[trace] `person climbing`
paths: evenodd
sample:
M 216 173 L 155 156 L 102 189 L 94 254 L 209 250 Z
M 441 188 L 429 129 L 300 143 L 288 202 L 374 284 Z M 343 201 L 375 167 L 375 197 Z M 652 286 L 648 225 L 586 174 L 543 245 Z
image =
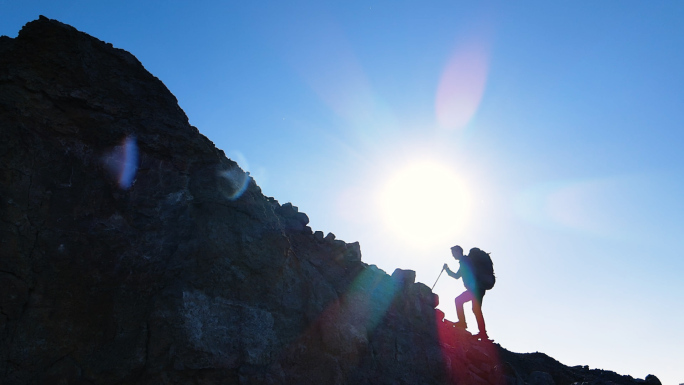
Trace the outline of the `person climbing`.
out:
M 446 262 L 443 268 L 450 277 L 457 279 L 462 278 L 466 291 L 455 298 L 455 302 L 458 319 L 456 326 L 464 329 L 467 328 L 463 306 L 467 302 L 472 300 L 472 309 L 477 321 L 479 332 L 476 336 L 478 339 L 485 340 L 489 339 L 486 331 L 484 318 L 481 310 L 482 301 L 486 291 L 492 288 L 495 282 L 495 277 L 493 273 L 493 266 L 489 254 L 477 248 L 472 248 L 467 256 L 463 256 L 463 249 L 457 245 L 451 248 L 452 255 L 459 263 L 459 270 L 455 273 L 450 270 Z

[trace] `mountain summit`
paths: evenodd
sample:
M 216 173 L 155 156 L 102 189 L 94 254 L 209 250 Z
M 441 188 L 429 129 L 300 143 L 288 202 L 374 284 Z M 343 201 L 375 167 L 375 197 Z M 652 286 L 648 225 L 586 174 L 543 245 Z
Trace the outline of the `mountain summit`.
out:
M 374 266 L 363 263 L 359 244 L 341 241 L 308 227 L 308 217 L 294 206 L 263 195 L 253 179 L 189 123 L 177 101 L 160 80 L 148 73 L 134 56 L 64 24 L 44 17 L 25 25 L 16 38 L 0 37 L 0 384 L 447 384 L 659 384 L 653 375 L 643 380 L 585 367 L 567 367 L 541 353 L 516 354 L 490 342 L 479 341 L 457 329 L 436 309 L 438 298 L 408 270 L 397 269 L 391 276 Z

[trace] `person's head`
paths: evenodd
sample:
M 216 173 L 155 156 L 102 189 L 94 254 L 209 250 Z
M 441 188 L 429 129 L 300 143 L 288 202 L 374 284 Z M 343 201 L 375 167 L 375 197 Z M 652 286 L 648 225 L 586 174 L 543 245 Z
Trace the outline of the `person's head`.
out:
M 460 246 L 456 245 L 451 248 L 452 256 L 456 259 L 458 260 L 462 258 L 463 256 L 463 250 Z

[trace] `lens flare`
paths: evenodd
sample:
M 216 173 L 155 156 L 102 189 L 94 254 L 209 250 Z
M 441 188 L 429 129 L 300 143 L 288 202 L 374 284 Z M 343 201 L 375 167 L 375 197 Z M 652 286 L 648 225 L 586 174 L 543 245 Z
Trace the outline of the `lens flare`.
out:
M 504 383 L 504 373 L 497 345 L 490 342 L 475 340 L 470 333 L 456 327 L 454 323 L 444 318 L 444 313 L 436 308 L 435 313 L 436 326 L 444 363 L 444 369 L 448 378 L 454 383 L 474 384 L 478 383 L 499 384 Z M 487 370 L 472 370 L 475 365 L 480 368 L 487 368 Z
M 119 187 L 124 190 L 127 190 L 134 184 L 139 162 L 138 149 L 135 137 L 130 136 L 125 138 L 120 146 L 116 146 L 112 151 L 105 155 L 104 161 L 105 166 L 114 177 Z
M 247 189 L 252 178 L 251 177 L 248 172 L 244 172 L 236 167 L 235 168 L 225 171 L 220 172 L 219 175 L 229 181 L 232 188 L 232 193 L 227 195 L 229 200 L 235 200 L 241 197 Z
M 354 314 L 354 319 L 361 321 L 367 330 L 372 331 L 380 323 L 389 307 L 392 303 L 399 288 L 395 279 L 385 273 L 374 265 L 371 265 L 360 273 L 355 279 L 346 295 L 350 300 L 348 305 L 350 314 Z
M 129 137 L 125 139 L 123 146 L 123 160 L 119 180 L 119 186 L 124 189 L 128 189 L 132 184 L 137 171 L 138 163 L 138 153 L 136 141 L 135 137 Z
M 396 280 L 374 265 L 369 265 L 357 274 L 345 292 L 338 297 L 330 297 L 329 301 L 299 338 L 292 342 L 287 350 L 298 352 L 302 352 L 298 346 L 313 338 L 331 349 L 344 351 L 347 359 L 361 359 L 363 353 L 370 344 L 369 338 L 385 318 L 387 312 L 394 302 L 396 295 L 401 288 Z
M 488 54 L 484 44 L 473 42 L 457 50 L 450 58 L 442 74 L 437 91 L 435 106 L 437 122 L 440 128 L 447 130 L 461 129 L 467 125 L 477 111 L 485 89 L 488 69 Z
M 658 200 L 667 201 L 658 195 L 668 181 L 655 178 L 633 175 L 595 178 L 591 179 L 563 180 L 541 183 L 529 186 L 517 194 L 514 207 L 517 215 L 527 222 L 546 228 L 569 230 L 603 238 L 634 242 L 640 238 L 653 240 L 652 227 L 646 224 L 649 213 L 642 210 L 646 205 Z M 648 238 L 644 234 L 651 234 Z

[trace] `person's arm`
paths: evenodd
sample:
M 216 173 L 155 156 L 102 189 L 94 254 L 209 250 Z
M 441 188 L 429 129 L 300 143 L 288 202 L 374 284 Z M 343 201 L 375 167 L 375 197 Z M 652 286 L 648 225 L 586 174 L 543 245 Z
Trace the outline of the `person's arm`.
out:
M 449 269 L 448 265 L 445 262 L 444 267 L 444 268 L 449 276 L 456 279 L 459 279 L 461 276 L 460 267 L 459 270 L 455 273 Z

